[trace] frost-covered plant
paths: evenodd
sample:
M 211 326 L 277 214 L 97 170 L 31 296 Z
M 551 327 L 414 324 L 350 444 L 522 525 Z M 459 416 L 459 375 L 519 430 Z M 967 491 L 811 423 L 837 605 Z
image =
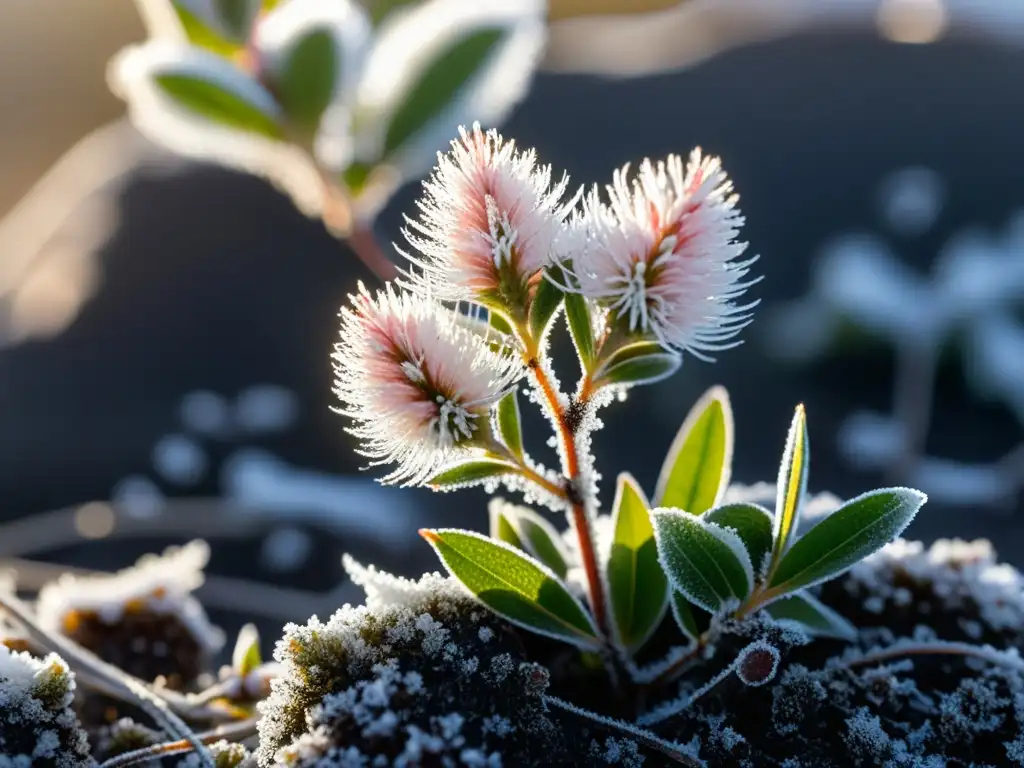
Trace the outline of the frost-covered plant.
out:
M 75 678 L 65 662 L 54 654 L 40 660 L 25 652 L 10 650 L 0 642 L 0 768 L 76 768 L 94 765 L 86 737 L 71 706 L 75 688 Z
M 121 52 L 110 66 L 111 88 L 127 101 L 134 123 L 148 136 L 177 151 L 263 175 L 287 191 L 307 214 L 318 215 L 343 236 L 367 228 L 399 184 L 428 170 L 439 147 L 468 119 L 499 122 L 527 89 L 546 37 L 545 4 L 536 0 L 419 0 L 412 2 L 334 0 L 137 0 L 152 39 Z M 380 272 L 388 263 L 369 261 Z
M 481 484 L 492 490 L 502 484 L 568 517 L 573 534 L 564 542 L 545 518 L 531 509 L 498 504 L 491 507 L 491 536 L 455 529 L 421 529 L 452 576 L 486 607 L 513 624 L 597 655 L 614 686 L 670 684 L 730 622 L 763 614 L 812 633 L 851 638 L 852 625 L 813 598 L 808 589 L 835 577 L 900 535 L 926 498 L 907 488 L 882 489 L 856 497 L 798 536 L 808 477 L 809 451 L 804 409 L 798 406 L 783 453 L 774 511 L 751 503 L 722 503 L 731 474 L 733 427 L 728 398 L 721 388 L 711 389 L 688 415 L 664 463 L 652 503 L 628 473 L 620 473 L 610 515 L 598 514 L 597 480 L 590 444 L 599 410 L 617 395 L 675 374 L 686 352 L 702 358 L 735 345 L 755 303 L 737 303 L 751 283 L 745 244 L 736 240 L 742 220 L 730 182 L 718 161 L 695 150 L 686 164 L 676 155 L 661 163 L 643 162 L 633 178 L 625 168 L 616 173 L 604 199 L 597 188 L 584 197 L 581 209 L 563 201 L 567 180 L 551 185 L 551 169 L 493 131 L 463 130 L 426 184 L 420 219 L 408 222 L 412 268 L 374 296 L 362 288 L 342 314 L 342 340 L 336 347 L 337 394 L 367 457 L 394 466 L 382 481 L 450 490 Z M 561 463 L 560 474 L 539 466 L 526 451 L 517 398 L 520 382 L 550 420 Z M 564 312 L 582 375 L 572 395 L 563 393 L 553 371 L 549 339 L 559 312 Z M 727 669 L 752 685 L 769 681 L 775 674 L 779 651 L 756 638 Z M 662 662 L 642 667 L 636 660 L 669 608 L 690 644 L 671 650 Z

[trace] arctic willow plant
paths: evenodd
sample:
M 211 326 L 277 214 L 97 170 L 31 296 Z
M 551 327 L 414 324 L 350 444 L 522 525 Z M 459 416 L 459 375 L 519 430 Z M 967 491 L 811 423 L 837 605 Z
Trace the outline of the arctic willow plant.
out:
M 769 620 L 799 624 L 807 633 L 852 638 L 854 627 L 810 595 L 807 588 L 837 576 L 902 533 L 926 498 L 904 487 L 878 490 L 850 500 L 801 535 L 798 529 L 806 495 L 809 455 L 804 409 L 798 406 L 780 463 L 775 510 L 748 503 L 722 503 L 731 474 L 733 424 L 728 397 L 719 387 L 708 392 L 688 415 L 662 468 L 652 503 L 629 474 L 619 474 L 611 516 L 600 516 L 589 434 L 600 425 L 594 413 L 620 392 L 673 375 L 686 352 L 701 357 L 734 346 L 754 304 L 739 305 L 752 261 L 736 238 L 742 222 L 735 193 L 718 161 L 694 151 L 687 163 L 677 156 L 616 173 L 604 199 L 598 189 L 566 200 L 567 180 L 552 184 L 551 170 L 495 133 L 476 128 L 461 133 L 426 184 L 420 219 L 408 221 L 411 268 L 374 296 L 363 287 L 342 314 L 342 340 L 336 347 L 337 394 L 367 457 L 392 467 L 383 481 L 451 490 L 477 484 L 493 489 L 502 483 L 557 512 L 567 512 L 573 534 L 564 540 L 539 512 L 495 501 L 491 510 L 491 537 L 460 529 L 421 530 L 449 571 L 480 602 L 513 624 L 599 654 L 616 674 L 624 668 L 641 685 L 671 681 L 711 641 L 722 620 L 767 614 Z M 517 395 L 522 382 L 553 424 L 562 472 L 546 470 L 526 454 Z M 563 311 L 580 366 L 580 378 L 571 396 L 561 391 L 549 358 L 549 333 Z M 654 666 L 642 668 L 633 661 L 669 609 L 690 642 Z M 779 652 L 751 646 L 734 665 L 743 679 L 759 685 L 771 677 Z
M 368 226 L 399 183 L 427 172 L 437 151 L 461 123 L 473 118 L 498 123 L 526 90 L 545 39 L 545 4 L 538 0 L 320 0 L 137 0 L 152 39 L 121 52 L 111 64 L 110 79 L 114 91 L 127 101 L 133 121 L 145 134 L 174 150 L 262 174 L 285 189 L 305 212 L 319 216 L 342 234 Z

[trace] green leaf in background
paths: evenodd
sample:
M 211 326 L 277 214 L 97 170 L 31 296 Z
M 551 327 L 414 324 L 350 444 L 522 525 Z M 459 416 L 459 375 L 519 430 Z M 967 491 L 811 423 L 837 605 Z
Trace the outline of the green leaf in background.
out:
M 922 492 L 906 488 L 889 488 L 866 493 L 849 501 L 813 527 L 793 544 L 775 569 L 769 586 L 773 592 L 792 592 L 836 577 L 855 563 L 880 549 L 902 533 L 928 498 Z
M 519 405 L 518 406 L 517 390 L 513 389 L 500 399 L 495 410 L 496 430 L 503 443 L 512 453 L 520 459 L 524 459 L 524 454 Z
M 274 91 L 285 112 L 296 126 L 311 134 L 316 131 L 323 113 L 333 97 L 339 74 L 338 70 L 340 54 L 334 36 L 327 29 L 314 29 L 291 45 L 276 74 L 274 85 Z
M 671 599 L 671 608 L 674 619 L 681 630 L 691 641 L 696 642 L 701 635 L 710 627 L 711 614 L 704 610 L 694 605 L 680 591 L 672 590 Z
M 857 640 L 858 632 L 855 626 L 845 618 L 806 592 L 802 591 L 770 603 L 765 609 L 770 616 L 777 620 L 787 620 L 796 622 L 810 634 L 823 637 L 831 637 L 851 641 Z
M 490 537 L 508 544 L 518 549 L 525 551 L 523 543 L 515 526 L 510 518 L 513 507 L 502 499 L 492 499 L 488 509 L 490 520 Z
M 526 507 L 519 506 L 514 508 L 512 516 L 523 543 L 523 549 L 548 567 L 560 578 L 564 578 L 568 571 L 568 556 L 560 542 L 560 536 L 553 526 L 536 512 Z
M 590 617 L 564 584 L 547 568 L 529 556 L 473 532 L 448 529 L 423 529 L 419 532 L 433 547 L 449 572 L 486 606 L 507 620 L 532 631 L 566 641 L 586 650 L 597 650 L 601 645 L 599 634 Z
M 725 528 L 734 530 L 745 546 L 756 573 L 760 574 L 772 546 L 772 514 L 766 509 L 754 503 L 736 503 L 717 507 L 704 513 L 703 519 Z
M 698 606 L 712 613 L 716 612 L 731 600 L 743 601 L 753 588 L 753 569 L 745 547 L 737 535 L 726 529 L 680 510 L 660 508 L 652 512 L 656 540 L 661 564 L 673 587 Z
M 682 363 L 682 356 L 666 350 L 656 343 L 648 342 L 640 342 L 619 349 L 604 362 L 595 377 L 598 386 L 608 385 L 633 386 L 652 384 L 669 377 L 677 371 Z
M 226 58 L 230 58 L 244 50 L 244 40 L 229 40 L 219 32 L 211 28 L 187 8 L 180 0 L 175 0 L 172 5 L 187 40 L 191 44 Z
M 558 308 L 561 304 L 563 299 L 563 292 L 550 280 L 542 273 L 531 303 L 528 316 L 529 330 L 532 338 L 539 340 L 543 339 Z
M 283 138 L 283 131 L 276 118 L 237 94 L 216 83 L 188 74 L 167 72 L 154 75 L 154 82 L 179 106 L 210 121 L 230 128 L 279 140 Z
M 504 28 L 480 28 L 466 35 L 445 51 L 421 71 L 416 81 L 409 90 L 407 97 L 393 115 L 387 128 L 384 145 L 385 157 L 392 154 L 449 106 L 462 88 L 482 69 L 505 34 Z
M 709 389 L 690 410 L 672 443 L 660 472 L 655 495 L 655 505 L 680 509 L 693 514 L 700 514 L 718 505 L 730 482 L 734 436 L 733 418 L 728 394 L 724 388 L 716 386 Z
M 619 640 L 626 649 L 633 650 L 640 648 L 655 630 L 663 618 L 668 598 L 668 582 L 660 564 L 647 502 L 635 480 L 625 472 L 618 478 L 613 510 L 613 537 L 610 556 L 607 565 L 607 579 L 610 605 Z
M 589 370 L 594 361 L 594 344 L 593 331 L 589 307 L 585 298 L 577 293 L 566 293 L 564 297 L 565 315 L 576 350 L 584 370 Z
M 809 450 L 805 411 L 802 404 L 797 406 L 790 428 L 777 480 L 777 495 L 773 534 L 774 543 L 773 560 L 777 563 L 788 547 L 798 528 L 801 509 L 806 491 L 809 461 Z
M 436 489 L 451 489 L 472 484 L 491 478 L 509 474 L 514 474 L 519 470 L 516 466 L 507 462 L 495 459 L 476 459 L 445 469 L 425 484 Z
M 401 9 L 404 6 L 414 4 L 421 0 L 361 0 L 363 5 L 367 8 L 374 26 L 382 22 L 393 11 Z
M 495 312 L 490 312 L 488 322 L 495 330 L 504 335 L 511 336 L 513 331 L 507 320 L 499 314 Z
M 249 38 L 255 20 L 261 9 L 261 0 L 213 0 L 213 7 L 225 30 L 231 34 L 233 40 L 243 43 Z
M 243 626 L 239 632 L 232 656 L 232 668 L 240 675 L 244 677 L 262 664 L 262 658 L 260 650 L 260 639 L 258 631 L 254 624 L 249 623 Z

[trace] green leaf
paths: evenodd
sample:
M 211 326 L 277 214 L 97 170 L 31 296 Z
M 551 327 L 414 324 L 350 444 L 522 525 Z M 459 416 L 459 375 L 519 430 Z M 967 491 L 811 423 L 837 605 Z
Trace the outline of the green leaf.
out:
M 262 664 L 262 658 L 260 650 L 260 640 L 258 631 L 254 624 L 249 623 L 243 626 L 239 632 L 232 656 L 232 667 L 240 675 L 244 677 Z
M 487 607 L 509 621 L 537 633 L 566 641 L 586 650 L 597 650 L 601 645 L 599 634 L 590 617 L 564 584 L 547 568 L 532 558 L 508 546 L 472 532 L 449 529 L 423 529 L 419 532 L 433 547 L 448 571 Z
M 508 544 L 518 549 L 526 551 L 518 531 L 510 518 L 511 511 L 514 507 L 500 499 L 493 499 L 489 506 L 490 528 L 490 537 Z
M 834 578 L 860 560 L 877 551 L 901 534 L 928 498 L 922 493 L 908 488 L 888 488 L 867 493 L 849 501 L 816 525 L 792 545 L 779 563 L 771 579 L 770 587 L 773 592 L 790 592 Z
M 321 116 L 333 97 L 337 82 L 340 53 L 333 35 L 327 29 L 315 29 L 292 44 L 280 65 L 274 81 L 274 91 L 285 112 L 296 125 L 307 132 L 316 132 Z
M 444 470 L 429 480 L 426 485 L 437 489 L 457 487 L 477 483 L 490 478 L 516 473 L 518 469 L 514 464 L 495 459 L 478 459 L 456 465 Z
M 801 509 L 806 491 L 809 461 L 809 450 L 805 411 L 802 404 L 797 406 L 790 428 L 777 480 L 777 495 L 773 534 L 774 543 L 773 560 L 777 563 L 788 547 L 798 528 Z
M 513 335 L 513 331 L 507 320 L 499 314 L 495 312 L 489 312 L 488 323 L 497 331 L 502 334 L 509 336 Z
M 391 12 L 399 9 L 405 6 L 418 2 L 420 0 L 364 0 L 368 6 L 368 9 L 373 25 L 376 26 L 386 19 Z
M 564 578 L 568 571 L 568 557 L 560 543 L 559 534 L 550 523 L 533 510 L 526 507 L 514 507 L 513 518 L 523 544 L 522 548 L 549 568 L 560 578 Z
M 583 369 L 588 371 L 594 360 L 594 339 L 590 311 L 585 298 L 581 294 L 569 292 L 564 295 L 565 314 L 572 338 Z
M 736 503 L 717 507 L 704 513 L 703 519 L 723 527 L 734 530 L 745 546 L 756 573 L 760 571 L 772 546 L 772 514 L 762 506 L 751 503 Z
M 655 383 L 674 374 L 682 364 L 681 356 L 665 349 L 656 343 L 648 342 L 641 342 L 623 347 L 611 355 L 602 365 L 600 371 L 595 376 L 598 386 L 608 385 L 633 386 Z
M 423 69 L 416 81 L 410 88 L 404 102 L 393 115 L 386 131 L 384 153 L 388 157 L 446 109 L 454 100 L 459 92 L 485 65 L 496 47 L 504 36 L 506 30 L 502 28 L 480 28 L 465 36 Z
M 251 33 L 253 24 L 260 9 L 260 2 L 256 0 L 214 0 L 213 5 L 218 17 L 229 32 L 234 40 L 241 42 L 246 41 Z
M 636 482 L 629 474 L 621 473 L 618 479 L 615 500 L 613 504 L 613 537 L 610 557 L 607 564 L 607 577 L 610 605 L 619 640 L 626 649 L 633 650 L 640 648 L 655 630 L 663 618 L 668 598 L 668 582 L 659 562 L 656 542 L 646 499 Z
M 551 321 L 563 300 L 563 292 L 543 273 L 538 284 L 529 309 L 528 323 L 531 336 L 537 340 L 543 339 L 549 329 Z
M 516 456 L 523 460 L 524 454 L 519 407 L 517 396 L 517 390 L 513 389 L 500 399 L 496 408 L 496 419 L 497 433 L 507 448 Z
M 198 17 L 178 2 L 173 2 L 172 6 L 188 42 L 195 46 L 199 47 L 225 58 L 230 58 L 244 50 L 244 40 L 228 40 L 219 32 L 212 29 Z
M 773 602 L 765 607 L 767 612 L 773 619 L 795 621 L 810 634 L 817 636 L 830 637 L 851 641 L 856 640 L 858 633 L 856 627 L 844 617 L 815 598 L 804 590 Z
M 172 100 L 185 109 L 213 122 L 235 129 L 279 140 L 283 138 L 283 131 L 274 116 L 268 114 L 247 100 L 215 83 L 187 74 L 164 73 L 155 75 L 153 80 Z
M 753 586 L 753 569 L 744 545 L 737 535 L 726 529 L 680 510 L 659 508 L 652 512 L 657 548 L 662 566 L 674 588 L 683 593 L 692 603 L 714 614 L 730 600 L 744 600 Z
M 728 394 L 724 388 L 716 386 L 705 392 L 687 415 L 669 450 L 660 472 L 655 495 L 655 503 L 660 506 L 672 507 L 694 514 L 700 514 L 719 504 L 728 486 L 731 476 L 734 436 L 733 417 Z
M 677 624 L 682 631 L 691 641 L 696 642 L 699 638 L 710 626 L 711 614 L 692 604 L 681 592 L 672 589 L 671 598 L 671 607 L 673 616 Z

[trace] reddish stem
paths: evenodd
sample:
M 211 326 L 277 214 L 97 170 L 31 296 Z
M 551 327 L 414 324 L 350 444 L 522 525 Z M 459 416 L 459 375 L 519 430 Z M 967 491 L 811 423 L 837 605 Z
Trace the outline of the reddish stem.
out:
M 571 493 L 570 500 L 573 524 L 577 535 L 581 561 L 587 581 L 589 601 L 597 624 L 603 631 L 607 629 L 606 625 L 604 592 L 589 522 L 584 501 L 577 498 L 577 494 Z M 571 483 L 576 484 L 579 479 L 579 461 L 573 432 L 568 422 L 566 411 L 562 406 L 556 389 L 537 359 L 536 348 L 531 340 L 527 349 L 527 366 L 532 370 L 549 409 L 554 416 L 565 465 L 565 473 Z
M 375 236 L 371 227 L 366 226 L 352 230 L 348 237 L 347 241 L 353 251 L 366 267 L 383 282 L 394 279 L 398 274 L 397 266 L 386 257 Z

